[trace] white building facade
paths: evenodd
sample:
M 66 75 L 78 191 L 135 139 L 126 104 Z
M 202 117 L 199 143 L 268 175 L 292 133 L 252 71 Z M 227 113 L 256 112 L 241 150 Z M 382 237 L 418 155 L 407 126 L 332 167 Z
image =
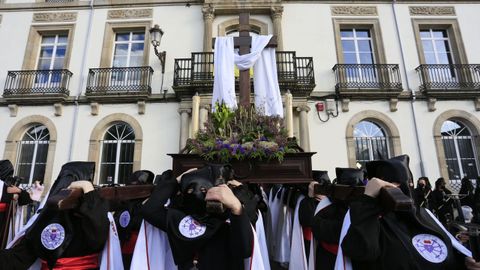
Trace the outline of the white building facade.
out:
M 0 85 L 4 86 L 0 106 L 0 152 L 15 165 L 16 171 L 28 183 L 40 179 L 50 185 L 65 162 L 76 160 L 96 161 L 95 183 L 121 182 L 133 171 L 144 168 L 158 174 L 172 166 L 168 153 L 178 153 L 191 135 L 192 96 L 198 92 L 201 97 L 200 122 L 205 121 L 210 109 L 213 77 L 212 37 L 234 35 L 239 31 L 238 15 L 240 11 L 250 12 L 251 33 L 277 35 L 277 64 L 282 95 L 289 89 L 294 97 L 294 134 L 305 151 L 317 152 L 312 159 L 314 169 L 328 170 L 333 179 L 335 167 L 354 167 L 371 159 L 406 154 L 411 156 L 411 167 L 415 178 L 425 175 L 433 179 L 440 177 L 459 181 L 464 176 L 474 179 L 479 175 L 480 137 L 480 37 L 480 2 L 474 1 L 364 1 L 238 1 L 102 0 L 82 1 L 0 0 Z M 164 68 L 154 52 L 149 31 L 157 23 L 165 32 L 158 50 L 167 52 Z

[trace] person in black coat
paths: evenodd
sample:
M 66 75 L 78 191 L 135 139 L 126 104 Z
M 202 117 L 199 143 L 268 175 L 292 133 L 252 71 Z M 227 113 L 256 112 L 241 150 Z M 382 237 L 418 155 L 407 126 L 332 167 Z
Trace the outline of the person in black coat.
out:
M 480 263 L 475 263 L 472 258 L 467 257 L 455 248 L 451 239 L 446 232 L 424 208 L 417 208 L 413 206 L 411 210 L 399 211 L 386 211 L 379 202 L 378 197 L 382 188 L 400 188 L 405 195 L 411 196 L 408 184 L 411 174 L 408 168 L 408 157 L 404 156 L 386 160 L 368 162 L 366 166 L 370 179 L 367 185 L 363 196 L 350 204 L 350 212 L 351 224 L 342 243 L 342 248 L 345 255 L 351 258 L 354 270 L 378 270 L 382 269 L 397 270 L 421 270 L 425 269 L 434 270 L 460 270 L 464 269 L 475 270 L 480 269 Z
M 149 199 L 141 209 L 141 213 L 146 221 L 167 233 L 174 260 L 180 270 L 197 268 L 201 270 L 237 270 L 244 269 L 244 259 L 252 256 L 253 233 L 249 218 L 240 201 L 226 184 L 216 185 L 218 178 L 210 165 L 201 169 L 193 171 L 188 171 L 176 179 L 171 170 L 165 171 L 160 182 L 156 186 Z M 224 214 L 207 214 L 206 209 L 206 200 L 212 200 L 221 202 L 227 210 Z M 174 204 L 170 207 L 164 207 L 168 200 L 175 197 Z
M 431 192 L 432 192 L 428 177 L 423 176 L 419 178 L 417 182 L 417 186 L 414 190 L 413 197 L 416 207 L 424 207 L 430 210 Z
M 471 206 L 469 207 L 473 208 L 474 202 L 474 189 L 475 189 L 472 183 L 468 177 L 465 177 L 461 179 L 461 187 L 459 192 L 462 196 L 460 200 L 461 204 L 462 205 Z
M 453 201 L 448 195 L 453 194 L 450 190 L 446 188 L 446 183 L 444 179 L 439 177 L 435 183 L 435 188 L 432 194 L 432 208 L 435 212 L 442 224 L 446 225 L 453 220 Z

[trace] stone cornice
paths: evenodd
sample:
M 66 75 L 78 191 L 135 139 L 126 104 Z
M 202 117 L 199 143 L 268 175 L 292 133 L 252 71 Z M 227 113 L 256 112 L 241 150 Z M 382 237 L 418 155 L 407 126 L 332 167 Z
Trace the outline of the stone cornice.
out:
M 374 6 L 332 6 L 331 8 L 331 12 L 332 16 L 376 16 L 378 15 L 377 8 Z
M 75 12 L 58 12 L 52 13 L 54 12 L 51 12 L 47 13 L 34 13 L 32 22 L 36 23 L 53 22 L 73 22 L 77 20 L 77 13 Z
M 411 16 L 454 16 L 456 15 L 455 8 L 452 6 L 411 6 L 410 5 L 409 10 Z
M 107 19 L 112 20 L 132 19 L 151 18 L 152 18 L 153 13 L 153 9 L 121 9 L 117 10 L 109 10 L 108 12 Z

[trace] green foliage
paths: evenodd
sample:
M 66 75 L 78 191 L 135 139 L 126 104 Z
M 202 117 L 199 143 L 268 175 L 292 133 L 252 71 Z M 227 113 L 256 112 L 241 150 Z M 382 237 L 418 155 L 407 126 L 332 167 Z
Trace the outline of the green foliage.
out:
M 275 116 L 266 116 L 256 111 L 254 107 L 245 108 L 241 107 L 234 111 L 230 110 L 226 105 L 217 103 L 215 107 L 215 112 L 211 113 L 204 129 L 198 132 L 195 138 L 187 141 L 186 150 L 190 153 L 195 153 L 200 155 L 207 160 L 217 160 L 221 162 L 227 162 L 232 159 L 241 160 L 247 159 L 268 160 L 274 160 L 283 161 L 285 153 L 298 152 L 299 148 L 294 138 L 288 138 L 286 130 L 282 118 Z

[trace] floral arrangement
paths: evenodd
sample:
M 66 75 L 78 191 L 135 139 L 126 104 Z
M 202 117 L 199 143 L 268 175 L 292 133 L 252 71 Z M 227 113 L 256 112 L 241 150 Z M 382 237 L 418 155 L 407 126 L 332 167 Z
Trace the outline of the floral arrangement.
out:
M 207 160 L 216 160 L 220 162 L 225 163 L 233 159 L 240 160 L 250 159 L 283 161 L 285 153 L 300 152 L 301 150 L 298 146 L 295 138 L 288 138 L 286 129 L 282 118 L 275 116 L 266 116 L 259 112 L 253 107 L 247 108 L 241 107 L 234 111 L 230 110 L 226 105 L 217 103 L 215 112 L 211 113 L 204 129 L 199 131 L 194 139 L 188 139 L 184 152 L 198 154 Z

